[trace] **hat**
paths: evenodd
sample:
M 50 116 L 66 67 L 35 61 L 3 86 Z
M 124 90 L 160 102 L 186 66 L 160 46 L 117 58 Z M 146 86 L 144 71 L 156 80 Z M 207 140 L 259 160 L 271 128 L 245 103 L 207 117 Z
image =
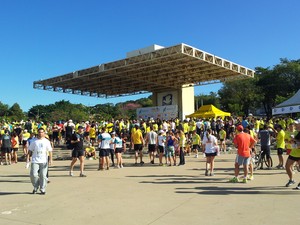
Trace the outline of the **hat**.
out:
M 242 125 L 238 125 L 237 128 L 238 131 L 240 132 L 244 130 L 244 127 Z
M 157 133 L 162 134 L 164 133 L 164 130 L 161 130 Z
M 78 126 L 78 129 L 83 129 L 83 126 Z
M 296 119 L 298 120 L 294 120 L 294 124 L 300 124 L 300 119 Z
M 70 119 L 67 121 L 70 123 L 72 123 L 72 120 Z
M 111 135 L 115 135 L 117 133 L 115 132 L 111 132 Z

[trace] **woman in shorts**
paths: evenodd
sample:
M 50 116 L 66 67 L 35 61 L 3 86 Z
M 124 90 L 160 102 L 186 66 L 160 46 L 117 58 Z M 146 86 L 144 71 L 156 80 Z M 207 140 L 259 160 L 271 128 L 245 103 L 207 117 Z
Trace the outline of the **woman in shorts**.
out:
M 214 160 L 216 155 L 218 154 L 219 148 L 217 141 L 217 138 L 213 135 L 212 134 L 212 130 L 208 128 L 203 138 L 202 145 L 203 149 L 203 153 L 205 153 L 206 159 L 206 165 L 205 176 L 211 175 L 209 176 L 214 176 Z

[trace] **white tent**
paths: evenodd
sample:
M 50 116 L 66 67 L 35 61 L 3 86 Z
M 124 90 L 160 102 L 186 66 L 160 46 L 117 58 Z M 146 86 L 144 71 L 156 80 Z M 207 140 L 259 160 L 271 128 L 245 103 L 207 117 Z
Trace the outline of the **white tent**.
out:
M 281 103 L 272 109 L 272 114 L 275 115 L 280 114 L 284 114 L 300 112 L 300 88 L 297 93 L 289 99 Z

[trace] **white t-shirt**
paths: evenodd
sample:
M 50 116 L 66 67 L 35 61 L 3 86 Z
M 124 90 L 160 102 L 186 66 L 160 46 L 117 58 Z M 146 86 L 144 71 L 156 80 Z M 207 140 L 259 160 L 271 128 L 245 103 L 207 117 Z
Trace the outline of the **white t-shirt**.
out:
M 162 135 L 159 135 L 158 138 L 158 144 L 159 146 L 163 146 L 164 147 L 165 146 L 166 136 Z
M 157 136 L 158 136 L 156 132 L 152 131 L 151 131 L 147 133 L 148 144 L 156 144 L 157 140 Z
M 205 153 L 215 153 L 216 151 L 216 146 L 218 146 L 217 143 L 217 138 L 215 136 L 211 135 L 210 134 L 208 139 L 205 133 L 202 141 L 202 144 L 205 145 Z
M 122 148 L 123 147 L 123 143 L 122 139 L 121 139 L 118 137 L 117 136 L 114 140 L 115 147 L 118 148 Z
M 99 134 L 98 139 L 101 140 L 101 144 L 100 142 L 99 147 L 101 149 L 110 149 L 111 135 L 107 133 L 101 133 L 103 134 Z
M 35 139 L 29 146 L 29 151 L 33 152 L 32 153 L 32 163 L 47 163 L 48 161 L 48 156 L 47 152 L 53 151 L 49 140 L 45 138 L 41 138 L 43 139 Z

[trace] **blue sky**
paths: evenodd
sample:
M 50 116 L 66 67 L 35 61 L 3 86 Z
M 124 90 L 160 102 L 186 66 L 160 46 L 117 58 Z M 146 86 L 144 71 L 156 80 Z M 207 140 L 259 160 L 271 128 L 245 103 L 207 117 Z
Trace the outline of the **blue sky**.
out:
M 253 69 L 258 66 L 271 67 L 279 63 L 279 58 L 299 59 L 300 47 L 300 0 L 253 0 L 249 1 L 231 0 L 216 0 L 212 1 L 196 0 L 174 0 L 170 1 L 158 0 L 145 1 L 141 0 L 112 0 L 108 1 L 90 0 L 1 0 L 0 15 L 0 57 L 1 93 L 0 101 L 11 106 L 17 102 L 25 112 L 35 105 L 47 105 L 62 100 L 89 105 L 101 104 L 110 102 L 115 103 L 148 96 L 141 95 L 124 98 L 106 99 L 80 96 L 33 89 L 33 81 L 49 78 L 92 66 L 125 58 L 127 52 L 156 44 L 167 47 L 181 43 L 184 43 Z M 201 86 L 195 89 L 195 94 L 206 94 L 212 91 L 217 92 L 221 84 Z

